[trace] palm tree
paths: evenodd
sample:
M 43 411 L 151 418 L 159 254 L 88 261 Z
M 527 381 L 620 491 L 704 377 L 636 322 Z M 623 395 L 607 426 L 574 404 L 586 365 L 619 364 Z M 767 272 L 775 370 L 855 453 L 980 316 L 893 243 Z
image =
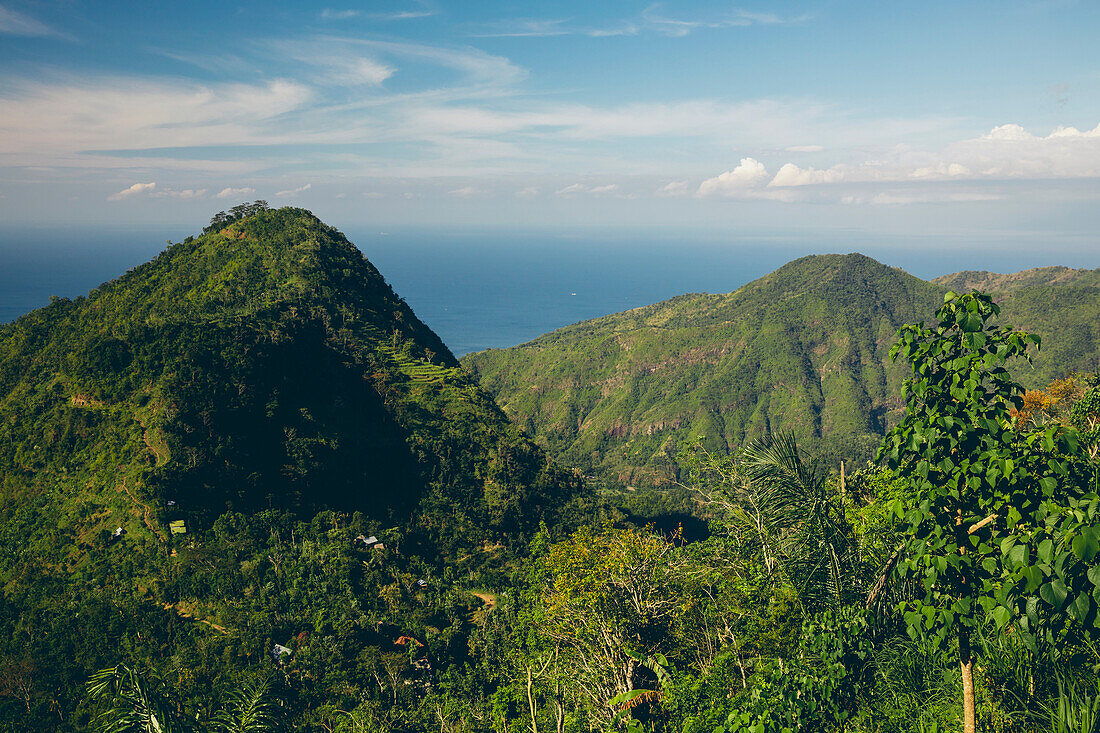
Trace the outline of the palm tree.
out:
M 827 473 L 816 460 L 807 460 L 792 433 L 781 432 L 753 441 L 733 457 L 714 456 L 698 446 L 692 477 L 705 500 L 728 518 L 730 531 L 742 555 L 760 562 L 768 575 L 776 581 L 789 583 L 797 589 L 802 600 L 813 605 L 840 606 L 855 593 L 857 567 L 851 526 L 847 522 L 841 497 L 829 486 Z
M 161 677 L 154 670 L 120 664 L 114 667 L 104 669 L 92 675 L 87 685 L 87 696 L 99 707 L 92 722 L 94 730 L 104 733 L 179 733 L 186 730 L 179 720 L 168 689 Z
M 229 694 L 221 709 L 214 717 L 211 728 L 217 733 L 265 733 L 283 729 L 284 709 L 272 693 L 270 680 L 266 678 L 256 678 L 246 682 Z
M 827 473 L 816 459 L 806 460 L 792 432 L 779 432 L 754 441 L 743 449 L 740 459 L 742 471 L 751 490 L 747 494 L 760 518 L 755 520 L 758 525 L 768 527 L 772 536 L 770 542 L 784 573 L 798 589 L 803 600 L 835 607 L 842 605 L 854 589 L 852 581 L 852 530 L 846 518 L 841 498 L 829 485 Z
M 95 673 L 89 680 L 86 694 L 97 708 L 91 728 L 99 733 L 196 733 L 207 730 L 197 722 L 196 714 L 187 715 L 180 704 L 176 692 L 168 686 L 155 669 L 120 664 Z M 253 678 L 228 694 L 212 720 L 208 730 L 212 733 L 269 733 L 284 729 L 284 709 L 274 694 L 268 678 Z

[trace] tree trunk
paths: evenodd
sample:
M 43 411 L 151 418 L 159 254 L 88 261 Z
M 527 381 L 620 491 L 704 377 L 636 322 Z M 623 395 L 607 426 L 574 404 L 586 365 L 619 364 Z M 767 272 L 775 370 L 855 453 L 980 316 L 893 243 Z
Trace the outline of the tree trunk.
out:
M 968 630 L 961 628 L 959 634 L 959 653 L 963 692 L 963 733 L 976 733 L 976 706 L 973 675 L 973 657 Z
M 531 720 L 531 729 L 532 733 L 538 733 L 536 717 L 536 705 L 533 693 L 533 679 L 530 665 L 528 664 L 526 668 L 526 690 Z

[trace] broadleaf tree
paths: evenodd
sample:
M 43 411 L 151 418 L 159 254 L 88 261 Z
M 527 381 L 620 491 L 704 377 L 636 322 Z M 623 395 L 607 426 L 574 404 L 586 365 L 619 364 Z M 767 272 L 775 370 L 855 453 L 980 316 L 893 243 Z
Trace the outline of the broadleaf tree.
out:
M 878 455 L 912 483 L 913 494 L 905 506 L 898 502 L 895 512 L 908 523 L 907 542 L 897 571 L 917 581 L 924 593 L 905 606 L 905 618 L 911 635 L 928 637 L 945 652 L 957 654 L 963 686 L 964 733 L 974 733 L 976 723 L 973 666 L 979 648 L 971 641 L 984 624 L 1003 628 L 1014 621 L 1033 647 L 1039 630 L 1048 635 L 1065 630 L 1068 619 L 1092 625 L 1097 611 L 1088 592 L 1093 588 L 1088 568 L 1098 553 L 1093 548 L 1097 499 L 1083 473 L 1075 430 L 1052 426 L 1023 436 L 1012 429 L 1011 412 L 1021 406 L 1024 389 L 1010 375 L 1005 365 L 1014 360 L 1030 360 L 1030 348 L 1040 346 L 1040 338 L 991 323 L 1000 310 L 989 295 L 975 292 L 961 296 L 949 292 L 933 326 L 903 325 L 890 356 L 910 362 L 914 376 L 905 384 L 906 416 L 885 438 Z

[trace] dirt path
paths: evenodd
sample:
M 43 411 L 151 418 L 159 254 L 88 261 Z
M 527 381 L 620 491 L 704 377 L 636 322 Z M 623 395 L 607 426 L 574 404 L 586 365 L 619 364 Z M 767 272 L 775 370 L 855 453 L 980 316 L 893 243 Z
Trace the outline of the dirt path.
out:
M 166 539 L 153 519 L 153 511 L 151 507 L 138 499 L 130 490 L 126 484 L 126 477 L 122 477 L 122 488 L 129 497 L 131 502 L 139 506 L 143 509 L 142 516 L 143 521 L 147 528 L 157 536 L 164 540 Z
M 209 626 L 223 634 L 228 634 L 228 631 L 222 626 L 207 620 L 197 618 L 192 614 L 177 605 L 165 603 L 163 606 L 165 610 L 172 610 L 178 615 L 183 618 L 194 620 Z
M 487 593 L 473 592 L 470 593 L 475 596 L 481 600 L 485 603 L 487 608 L 494 608 L 496 601 L 496 596 Z

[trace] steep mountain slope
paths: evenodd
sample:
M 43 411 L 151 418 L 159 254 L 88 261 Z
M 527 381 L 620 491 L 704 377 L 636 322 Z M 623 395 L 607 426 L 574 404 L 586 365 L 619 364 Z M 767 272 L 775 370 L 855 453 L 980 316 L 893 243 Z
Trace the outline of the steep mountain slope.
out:
M 633 484 L 664 481 L 676 474 L 674 458 L 683 443 L 701 439 L 712 449 L 725 450 L 769 430 L 790 429 L 824 449 L 855 456 L 869 448 L 900 410 L 904 366 L 889 362 L 889 348 L 901 323 L 931 319 L 948 287 L 924 281 L 859 254 L 804 257 L 728 295 L 685 295 L 657 304 L 569 326 L 519 346 L 469 355 L 462 360 L 510 416 L 564 462 L 615 481 Z M 1013 290 L 1002 298 L 1002 321 L 1043 335 L 1045 347 L 1032 366 L 1018 369 L 1018 377 L 1030 385 L 1045 384 L 1067 370 L 1095 370 L 1100 352 L 1100 335 L 1094 326 L 1100 307 L 1100 272 L 1046 268 L 1017 277 L 997 276 Z M 947 279 L 956 284 L 991 282 L 989 277 L 960 273 Z
M 889 345 L 897 325 L 931 312 L 942 300 L 942 289 L 861 255 L 804 257 L 728 295 L 696 294 L 570 326 L 515 348 L 474 353 L 463 360 L 509 415 L 544 442 L 551 452 L 582 468 L 637 484 L 672 476 L 672 459 L 684 442 L 702 438 L 720 451 L 773 428 L 793 429 L 802 436 L 854 437 L 881 432 L 900 402 L 901 368 L 888 362 Z
M 422 672 L 394 641 L 402 638 L 431 639 L 431 663 L 461 670 L 470 665 L 474 598 L 463 591 L 472 578 L 501 573 L 508 544 L 524 542 L 542 519 L 555 526 L 580 484 L 550 466 L 544 453 L 520 433 L 352 244 L 304 210 L 284 209 L 221 219 L 205 234 L 168 247 L 160 256 L 75 301 L 58 300 L 0 330 L 0 730 L 89 730 L 86 684 L 93 671 L 121 663 L 166 669 L 182 697 L 211 715 L 209 700 L 275 674 L 291 729 L 326 730 L 361 700 L 372 711 L 391 699 L 390 690 L 375 688 L 383 659 L 391 671 L 392 703 L 418 700 Z M 272 661 L 276 642 L 293 651 Z
M 304 210 L 267 211 L 173 246 L 156 258 L 75 301 L 59 300 L 0 329 L 0 525 L 6 549 L 0 572 L 13 572 L 31 555 L 58 567 L 86 562 L 103 533 L 119 526 L 157 546 L 167 542 L 169 521 L 181 519 L 200 531 L 226 510 L 288 509 L 306 517 L 325 507 L 361 512 L 376 524 L 400 525 L 430 544 L 455 544 L 528 528 L 571 488 L 459 367 L 447 348 L 415 315 L 352 244 Z

